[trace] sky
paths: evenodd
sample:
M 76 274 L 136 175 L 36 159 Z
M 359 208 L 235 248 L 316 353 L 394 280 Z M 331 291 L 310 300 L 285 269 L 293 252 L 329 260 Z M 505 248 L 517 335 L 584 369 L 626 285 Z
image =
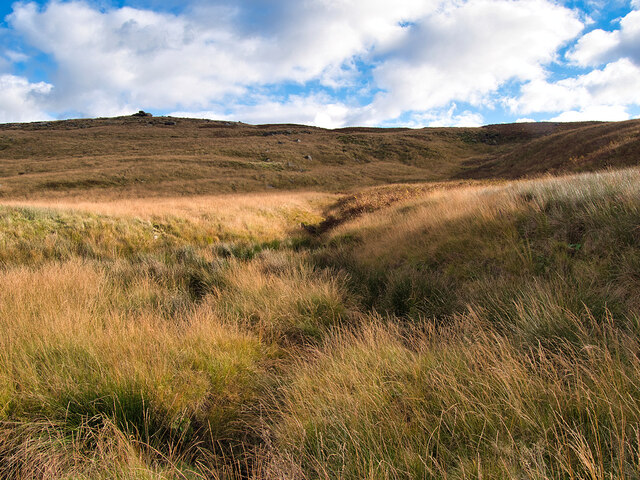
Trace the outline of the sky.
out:
M 73 1 L 57 0 L 0 2 L 0 123 L 124 115 L 143 110 L 156 114 L 260 123 L 299 123 L 330 128 L 346 126 L 477 126 L 485 124 L 536 121 L 623 120 L 640 117 L 640 0 L 85 0 Z

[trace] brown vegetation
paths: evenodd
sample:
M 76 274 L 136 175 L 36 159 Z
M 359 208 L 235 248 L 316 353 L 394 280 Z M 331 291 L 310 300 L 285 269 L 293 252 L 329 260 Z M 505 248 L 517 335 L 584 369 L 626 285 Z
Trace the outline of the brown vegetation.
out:
M 0 133 L 1 154 L 0 266 L 0 477 L 11 479 L 422 479 L 509 478 L 614 480 L 640 476 L 640 173 L 637 168 L 517 180 L 506 177 L 599 168 L 604 154 L 612 165 L 634 164 L 634 121 L 621 124 L 547 124 L 416 130 L 348 129 L 329 131 L 298 126 L 252 126 L 195 120 L 138 117 L 4 126 Z M 308 152 L 313 157 L 288 192 L 264 187 L 285 170 L 263 170 L 274 177 L 255 177 L 255 165 L 271 165 Z M 339 163 L 333 155 L 351 155 L 371 161 Z M 121 185 L 94 184 L 111 175 L 124 179 Z M 266 191 L 221 194 L 233 180 L 237 189 Z M 582 151 L 583 161 L 561 160 L 566 155 Z M 273 146 L 269 161 L 252 157 Z M 543 155 L 535 169 L 528 155 Z M 146 152 L 132 154 L 135 144 Z
M 119 118 L 0 125 L 0 198 L 67 197 L 110 199 L 115 198 L 205 195 L 233 192 L 291 190 L 341 191 L 375 185 L 447 180 L 453 178 L 514 178 L 551 173 L 595 170 L 606 166 L 617 167 L 637 164 L 640 121 L 616 123 L 557 123 L 494 125 L 480 128 L 381 129 L 357 128 L 331 130 L 295 125 L 248 125 L 242 123 L 159 117 L 117 117 Z

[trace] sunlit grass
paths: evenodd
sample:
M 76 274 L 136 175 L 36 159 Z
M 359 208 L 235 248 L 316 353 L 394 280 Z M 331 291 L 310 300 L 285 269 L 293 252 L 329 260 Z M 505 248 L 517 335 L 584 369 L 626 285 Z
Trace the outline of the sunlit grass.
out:
M 165 319 L 157 314 L 152 297 L 166 293 L 142 274 L 125 289 L 100 267 L 75 261 L 31 269 L 19 268 L 2 272 L 1 279 L 4 288 L 0 294 L 0 319 L 3 336 L 0 340 L 2 383 L 0 389 L 2 418 L 18 425 L 34 421 L 46 421 L 59 426 L 71 437 L 80 426 L 103 428 L 105 420 L 135 441 L 169 456 L 187 451 L 206 441 L 212 449 L 220 441 L 240 443 L 246 435 L 240 421 L 254 402 L 267 365 L 276 353 L 274 349 L 260 342 L 254 335 L 220 319 L 207 305 L 191 305 Z M 142 305 L 132 312 L 123 307 L 122 296 Z M 16 462 L 29 462 L 30 458 L 17 458 Z M 21 440 L 15 435 L 11 443 Z
M 640 343 L 640 172 L 632 170 L 505 183 L 408 185 L 362 190 L 330 206 L 333 196 L 307 193 L 93 203 L 67 200 L 56 205 L 5 205 L 0 207 L 0 462 L 1 478 L 252 478 L 256 479 L 547 478 L 632 479 L 640 475 Z M 318 226 L 310 236 L 300 225 Z
M 392 325 L 383 326 L 375 320 L 357 333 L 336 336 L 309 362 L 301 362 L 292 378 L 283 382 L 284 396 L 274 434 L 281 467 L 294 478 L 370 478 L 634 478 L 638 475 L 640 402 L 637 328 L 624 334 L 613 327 L 609 319 L 596 319 L 586 312 L 583 316 L 569 318 L 584 335 L 581 346 L 563 342 L 561 349 L 532 348 L 524 351 L 474 313 L 458 318 L 456 324 L 442 330 L 429 323 L 400 331 Z
M 437 190 L 420 197 L 397 204 L 378 212 L 361 216 L 334 229 L 328 236 L 328 248 L 319 254 L 321 262 L 346 268 L 354 277 L 354 282 L 373 304 L 401 315 L 441 316 L 464 311 L 468 304 L 479 304 L 497 309 L 508 308 L 520 291 L 547 285 L 553 295 L 559 292 L 564 305 L 579 310 L 584 303 L 600 314 L 606 305 L 618 315 L 638 310 L 640 294 L 635 273 L 640 261 L 638 246 L 640 242 L 640 174 L 635 170 L 529 181 L 490 186 L 474 186 L 452 190 Z

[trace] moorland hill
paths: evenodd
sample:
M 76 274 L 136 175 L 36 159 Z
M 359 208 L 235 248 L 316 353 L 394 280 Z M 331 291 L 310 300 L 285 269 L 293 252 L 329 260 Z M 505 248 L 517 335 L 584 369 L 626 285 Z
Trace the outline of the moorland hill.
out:
M 0 125 L 0 198 L 19 198 L 68 196 L 127 197 L 165 196 L 279 190 L 339 191 L 390 183 L 410 183 L 465 179 L 511 179 L 636 165 L 640 146 L 640 121 L 568 123 L 528 123 L 493 125 L 477 128 L 346 128 L 331 130 L 299 125 L 249 125 L 244 123 L 181 118 L 127 116 L 123 117 Z
M 480 128 L 394 129 L 352 128 L 329 130 L 296 125 L 259 125 L 161 117 L 132 117 L 0 125 L 0 479 L 247 480 L 318 479 L 566 479 L 621 480 L 640 478 L 640 232 L 640 122 L 494 125 Z

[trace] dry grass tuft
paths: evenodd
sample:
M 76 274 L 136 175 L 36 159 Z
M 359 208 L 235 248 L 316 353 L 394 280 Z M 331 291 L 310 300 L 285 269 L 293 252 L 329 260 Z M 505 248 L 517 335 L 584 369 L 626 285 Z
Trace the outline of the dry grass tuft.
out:
M 68 199 L 48 208 L 34 200 L 0 207 L 0 441 L 0 478 L 242 479 L 554 478 L 631 479 L 640 476 L 640 283 L 640 172 L 632 170 L 513 182 L 400 185 L 357 192 L 329 206 L 336 196 L 314 193 L 201 197 L 193 199 L 82 201 Z M 341 220 L 307 235 L 299 224 L 321 225 L 326 214 Z
M 277 412 L 274 436 L 280 464 L 288 465 L 292 478 L 539 478 L 634 478 L 638 475 L 640 398 L 637 381 L 639 372 L 637 331 L 622 334 L 609 319 L 596 319 L 588 313 L 572 319 L 590 344 L 578 346 L 566 344 L 560 352 L 539 346 L 524 350 L 474 313 L 458 318 L 456 324 L 443 329 L 433 323 L 419 324 L 403 331 L 375 320 L 359 332 L 337 335 L 308 362 L 300 362 L 291 380 L 283 381 L 284 399 Z M 595 330 L 585 330 L 584 323 L 591 324 Z

